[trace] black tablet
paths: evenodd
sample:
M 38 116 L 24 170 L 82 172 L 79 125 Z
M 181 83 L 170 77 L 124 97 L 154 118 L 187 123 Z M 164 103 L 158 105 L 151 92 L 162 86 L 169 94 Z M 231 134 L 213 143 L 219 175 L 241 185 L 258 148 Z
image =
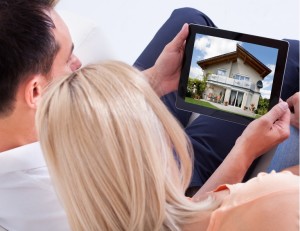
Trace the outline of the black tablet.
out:
M 268 38 L 193 24 L 189 24 L 189 35 L 187 39 L 176 103 L 177 108 L 202 114 L 246 125 L 256 118 L 258 118 L 268 112 L 273 106 L 279 102 L 289 44 L 285 41 Z

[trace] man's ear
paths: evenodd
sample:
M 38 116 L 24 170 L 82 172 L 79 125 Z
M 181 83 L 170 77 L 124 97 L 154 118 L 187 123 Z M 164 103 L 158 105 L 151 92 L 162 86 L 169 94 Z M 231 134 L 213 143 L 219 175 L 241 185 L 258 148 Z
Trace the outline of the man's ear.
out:
M 42 92 L 45 87 L 47 83 L 45 76 L 39 75 L 33 75 L 27 83 L 25 87 L 25 99 L 28 106 L 33 109 L 36 109 L 39 101 L 42 95 Z

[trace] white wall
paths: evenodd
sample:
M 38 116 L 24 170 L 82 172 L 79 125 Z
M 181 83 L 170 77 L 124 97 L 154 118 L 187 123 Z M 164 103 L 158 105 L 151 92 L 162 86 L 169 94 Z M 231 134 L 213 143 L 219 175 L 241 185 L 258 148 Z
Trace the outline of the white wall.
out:
M 76 1 L 72 0 L 60 0 L 57 9 L 70 11 L 92 20 L 96 22 L 104 32 L 116 52 L 116 58 L 132 64 L 148 43 L 155 33 L 171 13 L 173 9 L 181 7 L 193 7 L 199 9 L 210 17 L 219 28 L 230 30 L 278 39 L 287 38 L 296 39 L 300 39 L 299 30 L 299 0 L 199 0 L 150 0 L 152 1 L 132 0 L 121 1 L 113 0 L 80 0 Z

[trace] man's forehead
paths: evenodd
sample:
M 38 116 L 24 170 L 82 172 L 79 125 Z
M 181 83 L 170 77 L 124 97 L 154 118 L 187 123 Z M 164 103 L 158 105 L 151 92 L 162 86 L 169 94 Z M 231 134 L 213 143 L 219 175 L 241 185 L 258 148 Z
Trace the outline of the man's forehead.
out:
M 49 15 L 53 21 L 55 28 L 53 28 L 53 33 L 57 42 L 61 47 L 64 46 L 68 46 L 68 49 L 71 49 L 72 43 L 72 39 L 68 28 L 66 24 L 60 15 L 53 9 L 49 11 Z
M 57 31 L 61 33 L 63 32 L 67 33 L 65 32 L 69 33 L 69 31 L 68 27 L 61 16 L 60 15 L 55 9 L 51 9 L 47 11 L 47 13 L 53 22 L 55 27 L 54 30 L 55 31 Z

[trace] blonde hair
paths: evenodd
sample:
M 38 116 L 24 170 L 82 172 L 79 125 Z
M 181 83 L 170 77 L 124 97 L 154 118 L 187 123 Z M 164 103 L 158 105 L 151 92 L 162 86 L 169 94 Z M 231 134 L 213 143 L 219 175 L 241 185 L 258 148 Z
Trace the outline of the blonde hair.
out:
M 67 213 L 70 224 L 74 230 L 181 230 L 181 226 L 199 218 L 199 213 L 205 213 L 215 207 L 212 202 L 194 203 L 185 198 L 184 193 L 190 182 L 192 168 L 190 144 L 184 132 L 143 77 L 141 73 L 130 66 L 116 61 L 108 61 L 104 63 L 86 66 L 67 77 L 59 79 L 48 88 L 41 102 L 37 114 L 36 123 L 41 144 L 49 170 L 59 195 L 62 200 Z

